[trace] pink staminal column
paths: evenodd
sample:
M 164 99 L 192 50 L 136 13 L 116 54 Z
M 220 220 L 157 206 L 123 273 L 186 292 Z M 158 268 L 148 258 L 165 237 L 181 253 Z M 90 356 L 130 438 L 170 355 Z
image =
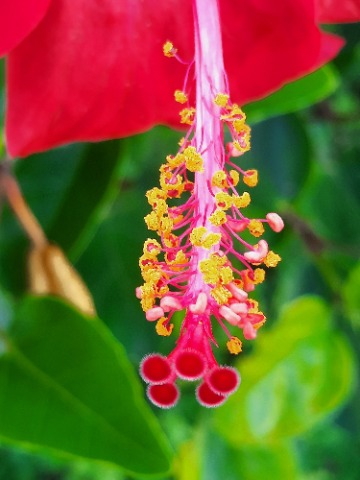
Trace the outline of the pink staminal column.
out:
M 239 158 L 250 149 L 250 128 L 245 124 L 246 116 L 239 106 L 231 103 L 223 61 L 220 20 L 217 0 L 194 0 L 195 60 L 189 67 L 183 91 L 175 91 L 175 100 L 187 106 L 180 113 L 181 123 L 191 125 L 176 155 L 167 156 L 160 170 L 160 188 L 155 187 L 146 193 L 152 212 L 144 218 L 149 230 L 156 231 L 161 240 L 147 239 L 139 263 L 145 283 L 135 291 L 149 322 L 156 322 L 156 333 L 167 337 L 172 333 L 174 325 L 171 321 L 180 310 L 184 312 L 179 338 L 173 351 L 167 357 L 156 353 L 146 356 L 141 363 L 140 372 L 148 387 L 147 393 L 150 400 L 159 407 L 170 408 L 180 399 L 176 380 L 199 381 L 195 396 L 200 404 L 206 407 L 220 406 L 240 385 L 240 376 L 236 369 L 226 366 L 219 366 L 212 350 L 212 345 L 217 345 L 212 329 L 212 319 L 218 321 L 228 338 L 227 346 L 230 353 L 235 355 L 241 352 L 241 340 L 230 333 L 225 324 L 240 329 L 247 340 L 253 340 L 265 319 L 256 302 L 247 296 L 265 277 L 265 271 L 257 267 L 262 263 L 268 267 L 276 266 L 281 257 L 269 250 L 266 240 L 258 240 L 254 246 L 240 236 L 246 228 L 252 236 L 259 237 L 264 233 L 264 223 L 277 233 L 284 227 L 281 216 L 270 212 L 265 219 L 248 219 L 244 211 L 251 201 L 250 194 L 245 190 L 240 197 L 235 188 L 241 178 L 247 187 L 256 187 L 258 174 L 256 170 L 243 170 L 231 161 L 231 157 Z M 196 90 L 196 109 L 189 104 L 188 82 L 193 64 L 195 68 Z M 179 58 L 175 47 L 168 40 L 164 45 L 164 56 Z M 224 125 L 229 131 L 233 141 L 224 146 Z M 244 265 L 242 271 L 232 265 L 230 256 Z M 183 203 L 173 199 L 187 198 Z
M 217 0 L 207 2 L 196 0 L 194 4 L 196 95 L 196 105 L 195 128 L 192 144 L 203 159 L 204 171 L 195 173 L 194 196 L 196 200 L 193 228 L 206 227 L 207 233 L 220 234 L 220 229 L 208 220 L 216 208 L 215 195 L 220 189 L 211 186 L 213 174 L 224 168 L 225 158 L 223 139 L 223 126 L 220 120 L 220 108 L 213 101 L 218 93 L 227 94 L 226 76 L 224 68 L 219 14 Z M 188 371 L 200 372 L 200 364 L 202 363 L 202 375 L 194 376 L 194 379 L 204 375 L 204 380 L 197 390 L 197 400 L 205 406 L 218 406 L 224 402 L 228 394 L 233 393 L 239 383 L 239 374 L 233 369 L 222 367 L 224 377 L 231 377 L 232 388 L 221 391 L 211 388 L 217 381 L 220 385 L 222 376 L 215 373 L 221 371 L 211 351 L 212 332 L 210 316 L 213 312 L 213 307 L 217 308 L 215 300 L 211 297 L 209 285 L 205 283 L 199 265 L 201 261 L 209 259 L 210 255 L 219 252 L 220 246 L 217 244 L 208 249 L 201 247 L 193 246 L 191 252 L 191 264 L 193 265 L 194 273 L 188 284 L 185 296 L 191 303 L 188 307 L 180 339 L 172 355 L 175 359 L 175 364 L 180 378 L 192 378 L 180 374 L 186 363 Z

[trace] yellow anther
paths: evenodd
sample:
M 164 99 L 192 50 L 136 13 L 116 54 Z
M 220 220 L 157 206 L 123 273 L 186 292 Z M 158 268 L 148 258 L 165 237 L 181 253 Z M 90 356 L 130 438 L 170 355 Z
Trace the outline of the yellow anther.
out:
M 192 230 L 189 239 L 193 246 L 199 247 L 202 246 L 202 239 L 205 234 L 207 231 L 208 230 L 204 227 L 197 227 Z
M 181 154 L 176 154 L 175 156 L 171 155 L 169 155 L 166 157 L 167 163 L 171 168 L 172 169 L 181 165 L 184 161 L 185 160 L 183 155 Z
M 281 261 L 281 257 L 277 254 L 272 251 L 269 251 L 263 262 L 267 267 L 276 267 L 279 262 Z
M 248 300 L 249 306 L 248 312 L 251 313 L 259 313 L 259 302 L 257 300 L 253 299 L 250 299 Z
M 211 233 L 202 241 L 202 245 L 201 246 L 206 249 L 210 249 L 212 246 L 216 245 L 220 242 L 221 238 L 221 234 L 219 233 Z
M 143 310 L 145 312 L 152 308 L 155 304 L 155 298 L 151 297 L 145 297 L 141 299 L 141 306 Z
M 245 139 L 241 139 L 241 141 L 236 140 L 232 142 L 233 147 L 237 150 L 242 153 L 244 153 L 250 150 L 250 142 L 248 138 L 243 138 Z
M 179 140 L 178 144 L 181 148 L 183 146 L 185 142 L 185 138 L 183 137 Z
M 172 42 L 168 41 L 167 40 L 163 46 L 163 54 L 167 57 L 172 58 L 170 57 L 174 57 L 177 52 L 177 49 L 175 49 Z
M 154 286 L 149 284 L 144 284 L 141 288 L 141 293 L 142 295 L 141 300 L 141 304 L 142 308 L 145 312 L 147 311 L 154 306 L 155 302 L 156 291 Z
M 173 175 L 172 172 L 162 167 L 167 167 L 163 165 L 160 169 L 161 172 L 160 177 L 160 184 L 162 188 L 166 192 L 168 196 L 174 197 L 173 192 L 177 192 L 175 196 L 180 197 L 184 190 L 183 177 L 180 175 Z
M 157 322 L 155 328 L 157 334 L 161 336 L 168 336 L 172 333 L 174 325 L 172 324 L 164 324 L 168 321 L 166 317 L 161 317 Z
M 232 122 L 232 124 L 236 132 L 238 133 L 242 132 L 245 128 L 249 129 L 249 133 L 250 131 L 250 127 L 248 127 L 245 123 L 245 119 L 246 117 L 242 118 L 244 119 L 234 119 Z
M 230 170 L 229 174 L 231 181 L 232 185 L 235 186 L 238 184 L 239 180 L 239 173 L 235 170 Z
M 146 196 L 150 205 L 153 205 L 161 199 L 164 200 L 168 199 L 167 198 L 167 193 L 162 190 L 156 187 L 155 187 L 150 190 L 147 191 Z
M 189 239 L 192 244 L 197 247 L 202 247 L 206 249 L 210 249 L 213 246 L 219 243 L 221 239 L 221 233 L 209 233 L 205 238 L 205 234 L 209 231 L 204 227 L 197 227 L 192 230 Z
M 170 260 L 168 255 L 165 255 L 165 259 L 166 263 L 170 266 L 172 271 L 181 271 L 188 262 L 188 259 L 185 254 L 182 250 L 179 250 L 176 254 L 175 258 L 172 260 Z
M 242 109 L 235 103 L 232 105 L 231 112 L 232 115 L 244 120 L 246 120 L 246 116 Z
M 229 209 L 232 206 L 233 202 L 233 198 L 228 194 L 224 192 L 218 192 L 215 196 L 216 203 L 217 207 L 223 210 Z
M 234 120 L 232 124 L 234 127 L 237 133 L 239 138 L 249 144 L 249 148 L 250 148 L 251 128 L 246 124 L 245 124 L 243 120 Z
M 201 272 L 203 275 L 204 282 L 208 284 L 212 284 L 214 285 L 218 283 L 219 283 L 220 279 L 219 270 L 219 266 L 215 254 L 211 255 L 209 259 L 200 261 L 199 267 Z
M 179 112 L 180 118 L 180 123 L 185 124 L 192 125 L 193 121 L 194 121 L 195 113 L 196 112 L 195 108 L 191 107 L 192 108 L 186 108 L 182 110 Z
M 161 251 L 161 246 L 157 240 L 151 239 L 147 239 L 144 244 L 143 250 L 144 254 L 147 258 L 151 258 L 156 259 L 157 255 L 159 255 Z
M 143 254 L 139 259 L 139 265 L 142 272 L 144 272 L 150 269 L 154 268 L 154 263 L 156 260 L 156 258 L 150 258 L 148 254 Z
M 229 97 L 229 95 L 228 94 L 218 93 L 214 99 L 215 106 L 216 105 L 222 107 L 226 107 L 228 103 Z
M 258 284 L 262 283 L 265 279 L 265 270 L 261 268 L 256 268 L 254 271 L 254 284 Z
M 157 291 L 157 297 L 161 298 L 167 294 L 168 294 L 169 290 L 169 287 L 166 285 L 162 285 Z
M 253 219 L 249 222 L 248 227 L 248 228 L 251 234 L 256 237 L 260 237 L 264 232 L 264 229 L 263 224 L 261 221 L 254 219 Z
M 229 284 L 234 279 L 233 274 L 231 267 L 227 266 L 228 267 L 223 267 L 219 269 L 219 275 L 221 283 L 225 285 Z
M 183 154 L 183 155 L 185 159 L 185 164 L 187 169 L 192 172 L 202 172 L 204 171 L 203 164 L 203 160 L 201 156 L 197 151 L 195 147 L 191 146 L 189 146 L 184 149 Z
M 177 216 L 172 216 L 172 221 L 173 219 L 174 225 L 175 225 L 181 222 L 184 218 L 184 216 L 182 215 L 175 215 Z
M 226 343 L 229 352 L 232 354 L 236 355 L 242 352 L 242 343 L 240 339 L 234 336 L 232 336 L 230 340 Z
M 243 178 L 243 182 L 247 185 L 251 187 L 253 187 L 257 185 L 258 181 L 258 174 L 257 170 L 253 169 L 254 170 L 247 170 Z
M 156 284 L 160 281 L 167 278 L 167 275 L 162 271 L 160 267 L 156 266 L 154 267 L 148 268 L 144 268 L 142 272 L 143 279 L 147 282 L 146 283 L 144 289 L 145 293 L 147 290 L 145 289 L 149 288 L 148 292 L 156 292 L 157 289 Z
M 228 258 L 224 255 L 220 255 L 216 253 L 214 253 L 210 255 L 210 259 L 214 264 L 214 265 L 218 267 L 223 266 L 228 262 Z
M 174 93 L 174 95 L 175 101 L 181 104 L 183 104 L 187 102 L 188 101 L 188 97 L 187 97 L 186 93 L 180 90 L 176 90 Z
M 227 219 L 226 215 L 224 211 L 219 209 L 216 209 L 213 214 L 209 217 L 209 220 L 213 225 L 218 226 L 222 225 L 222 224 L 226 223 Z
M 153 230 L 155 231 L 159 229 L 160 225 L 160 220 L 157 214 L 154 211 L 147 215 L 146 215 L 144 219 L 147 226 L 149 230 Z
M 220 267 L 224 266 L 228 260 L 226 256 L 221 256 L 215 253 L 210 255 L 208 259 L 200 261 L 199 267 L 204 279 L 205 283 L 211 284 L 215 284 L 220 283 L 221 279 L 220 272 Z
M 251 198 L 249 193 L 248 192 L 244 192 L 241 196 L 237 196 L 233 195 L 233 202 L 236 207 L 241 208 L 246 208 L 251 202 Z
M 229 113 L 221 116 L 221 120 L 232 120 L 235 118 L 238 120 L 242 120 L 243 122 L 246 120 L 246 116 L 244 112 L 242 110 L 237 104 L 232 104 L 234 105 L 229 106 L 228 111 L 229 109 Z
M 160 220 L 160 224 L 158 230 L 160 235 L 163 234 L 163 235 L 170 234 L 174 226 L 174 223 L 172 219 L 168 217 L 162 217 Z
M 154 212 L 160 217 L 165 214 L 166 214 L 168 210 L 168 206 L 165 200 L 161 200 L 161 199 L 152 205 Z
M 213 186 L 220 188 L 225 188 L 228 186 L 227 182 L 227 178 L 226 174 L 223 170 L 219 170 L 214 173 L 211 181 Z
M 231 297 L 232 296 L 228 289 L 221 285 L 217 285 L 217 286 L 213 288 L 210 292 L 210 295 L 214 298 L 216 302 L 220 305 L 226 304 Z
M 219 273 L 217 269 L 213 266 L 207 267 L 205 265 L 207 261 L 205 260 L 200 262 L 200 270 L 202 273 L 204 282 L 208 284 L 215 284 L 218 282 L 219 278 Z
M 171 233 L 171 234 L 164 236 L 163 241 L 165 246 L 169 248 L 174 248 L 179 247 L 179 238 L 175 235 Z

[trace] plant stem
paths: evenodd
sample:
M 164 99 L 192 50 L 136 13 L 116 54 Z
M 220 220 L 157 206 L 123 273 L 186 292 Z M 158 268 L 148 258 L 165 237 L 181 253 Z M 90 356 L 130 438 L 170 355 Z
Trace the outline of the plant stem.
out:
M 35 247 L 41 249 L 48 245 L 48 241 L 42 228 L 27 204 L 15 179 L 8 170 L 6 163 L 0 163 L 0 190 L 6 197 L 14 213 L 25 232 Z

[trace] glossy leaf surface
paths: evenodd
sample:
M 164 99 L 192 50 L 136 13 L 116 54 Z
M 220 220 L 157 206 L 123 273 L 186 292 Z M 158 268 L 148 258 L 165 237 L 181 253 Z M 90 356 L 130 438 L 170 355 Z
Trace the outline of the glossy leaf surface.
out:
M 285 437 L 297 435 L 308 429 L 327 414 L 340 406 L 348 396 L 353 386 L 354 375 L 353 360 L 349 346 L 342 336 L 331 329 L 329 311 L 321 300 L 315 297 L 304 297 L 295 301 L 285 309 L 278 322 L 265 337 L 260 337 L 252 355 L 240 363 L 240 371 L 247 371 L 241 387 L 215 415 L 216 425 L 220 433 L 232 443 L 238 445 L 255 442 L 275 442 Z
M 169 469 L 170 451 L 157 423 L 143 400 L 138 382 L 121 346 L 116 342 L 99 320 L 89 320 L 59 301 L 49 298 L 29 298 L 19 308 L 11 332 L 11 339 L 2 343 L 3 348 L 0 360 L 0 437 L 5 441 L 18 443 L 27 448 L 50 450 L 56 454 L 77 456 L 100 462 L 108 462 L 129 471 L 140 473 L 160 473 Z

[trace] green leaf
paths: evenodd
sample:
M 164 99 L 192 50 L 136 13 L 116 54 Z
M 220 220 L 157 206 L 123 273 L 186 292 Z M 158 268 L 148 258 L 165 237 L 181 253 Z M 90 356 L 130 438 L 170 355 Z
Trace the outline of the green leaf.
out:
M 330 329 L 330 312 L 322 300 L 315 297 L 304 297 L 295 301 L 286 308 L 271 332 L 262 334 L 255 344 L 254 352 L 240 363 L 240 370 L 243 378 L 241 387 L 215 415 L 216 427 L 227 440 L 236 445 L 261 442 L 275 442 L 304 432 L 326 415 L 343 404 L 352 389 L 354 377 L 354 363 L 350 347 L 342 335 Z
M 199 480 L 201 477 L 201 467 L 200 469 L 201 457 L 200 446 L 197 439 L 192 439 L 182 444 L 178 451 L 177 457 L 175 463 L 174 472 L 176 480 Z
M 16 163 L 15 174 L 27 202 L 47 234 L 49 240 L 61 246 L 72 260 L 82 252 L 101 221 L 105 211 L 111 205 L 117 194 L 117 170 L 121 159 L 120 154 L 122 142 L 117 140 L 95 144 L 76 144 L 34 156 Z M 0 281 L 8 290 L 18 293 L 23 292 L 25 287 L 25 258 L 29 243 L 12 212 L 6 205 L 2 217 L 2 227 L 0 231 Z
M 104 212 L 116 197 L 118 191 L 116 187 L 117 171 L 120 162 L 121 142 L 117 140 L 87 145 L 85 152 L 78 163 L 75 172 L 67 186 L 64 195 L 48 229 L 48 236 L 58 244 L 73 257 L 77 257 L 86 245 L 93 234 Z
M 352 270 L 349 275 L 343 287 L 343 294 L 345 303 L 345 307 L 350 318 L 354 323 L 355 325 L 360 326 L 360 267 L 360 261 Z
M 224 439 L 211 430 L 205 429 L 203 436 L 203 440 L 196 439 L 196 444 L 189 453 L 190 457 L 196 453 L 200 456 L 201 473 L 196 479 L 207 480 L 213 479 L 240 480 L 281 479 L 290 479 L 297 480 L 299 477 L 298 467 L 294 448 L 291 442 L 279 442 L 275 444 L 269 445 L 260 444 L 256 445 L 249 445 L 243 444 L 238 448 L 234 448 L 224 441 Z
M 243 480 L 276 479 L 289 479 L 296 480 L 300 478 L 300 474 L 297 466 L 295 453 L 293 447 L 285 442 L 281 442 L 273 445 L 261 445 L 249 447 L 245 446 L 239 450 L 233 451 L 233 460 L 239 474 L 238 478 Z
M 360 223 L 356 220 L 360 215 L 360 198 L 358 184 L 359 169 L 358 154 L 355 148 L 351 154 L 346 150 L 346 141 L 338 125 L 331 127 L 329 123 L 322 122 L 311 126 L 311 139 L 314 145 L 312 166 L 308 180 L 299 195 L 296 207 L 297 211 L 318 235 L 329 242 L 329 246 L 341 253 L 358 258 L 360 251 L 358 246 L 360 239 Z
M 264 211 L 278 210 L 282 203 L 294 200 L 306 181 L 310 166 L 310 147 L 307 133 L 300 120 L 295 114 L 282 117 L 270 119 L 254 126 L 252 130 L 252 148 L 247 154 L 246 164 L 251 168 L 258 169 L 260 179 L 257 188 L 251 189 L 252 205 L 248 208 L 254 217 L 263 215 Z M 254 205 L 258 208 L 258 212 L 252 212 Z
M 292 112 L 305 108 L 325 98 L 334 92 L 339 84 L 339 79 L 336 71 L 331 65 L 327 65 L 308 75 L 286 85 L 276 92 L 268 96 L 261 100 L 246 105 L 244 109 L 250 122 L 258 122 L 270 117 Z
M 158 184 L 159 180 L 158 169 L 166 152 L 176 153 L 179 134 L 168 129 L 158 127 L 150 132 L 126 139 L 125 157 L 120 170 L 125 183 L 109 214 L 99 228 L 87 248 L 74 265 L 82 275 L 93 297 L 100 316 L 121 339 L 127 350 L 132 352 L 134 358 L 140 359 L 146 352 L 157 351 L 160 347 L 164 353 L 173 349 L 173 338 L 160 337 L 154 333 L 154 325 L 146 321 L 138 300 L 135 295 L 135 288 L 143 283 L 138 265 L 144 242 L 150 235 L 143 218 L 152 210 L 145 196 L 147 190 Z M 122 311 L 122 321 L 119 322 L 119 311 Z M 134 324 L 140 325 L 135 329 Z
M 60 301 L 50 298 L 29 298 L 19 308 L 10 335 L 10 339 L 0 358 L 0 436 L 2 440 L 19 444 L 26 448 L 48 450 L 58 455 L 70 455 L 98 462 L 107 462 L 131 472 L 151 474 L 166 472 L 170 466 L 170 454 L 168 445 L 153 416 L 144 401 L 142 391 L 122 348 L 98 319 L 90 320 Z

